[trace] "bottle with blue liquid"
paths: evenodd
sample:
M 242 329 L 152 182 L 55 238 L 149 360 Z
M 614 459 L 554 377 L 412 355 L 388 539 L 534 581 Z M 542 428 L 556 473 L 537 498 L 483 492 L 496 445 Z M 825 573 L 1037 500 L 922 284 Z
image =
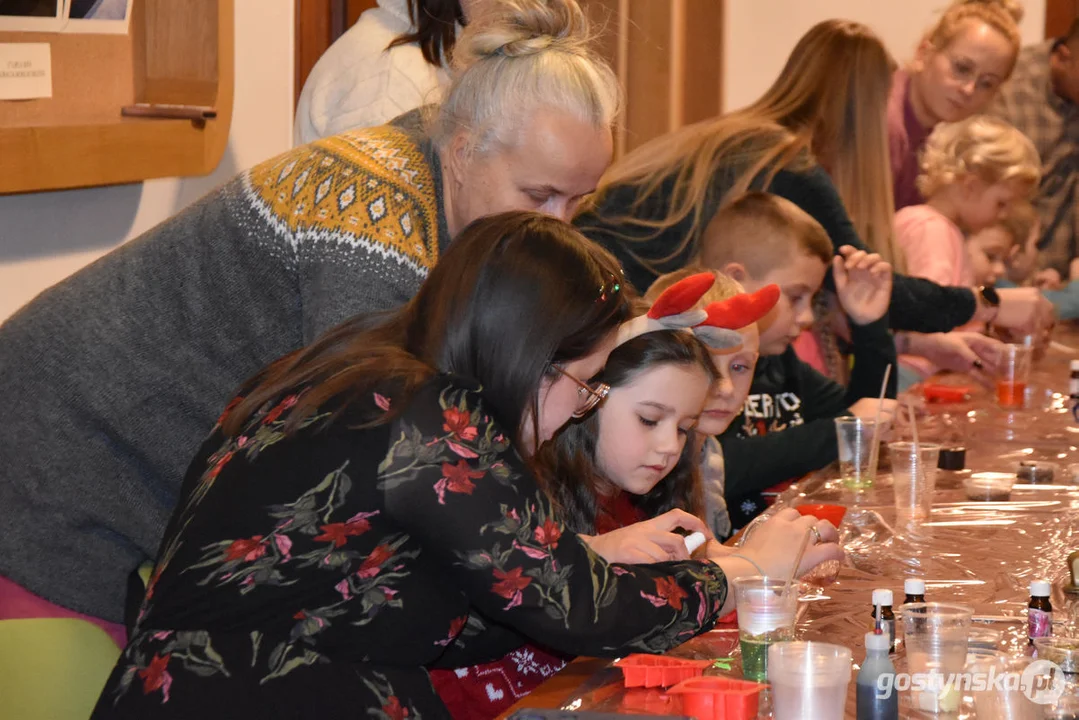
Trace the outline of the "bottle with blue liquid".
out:
M 866 656 L 862 664 L 856 679 L 856 720 L 899 720 L 899 691 L 895 689 L 895 667 L 888 655 L 891 645 L 888 634 L 871 632 L 865 635 Z

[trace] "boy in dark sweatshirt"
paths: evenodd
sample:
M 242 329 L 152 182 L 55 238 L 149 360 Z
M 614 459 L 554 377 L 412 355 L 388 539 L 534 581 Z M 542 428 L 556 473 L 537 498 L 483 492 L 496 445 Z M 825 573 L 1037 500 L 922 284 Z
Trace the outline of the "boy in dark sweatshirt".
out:
M 851 414 L 871 419 L 877 415 L 879 391 L 887 365 L 896 363 L 895 345 L 888 329 L 888 312 L 892 282 L 892 267 L 878 256 L 846 246 L 835 256 L 832 244 L 822 226 L 794 204 L 778 196 L 753 191 L 720 209 L 702 236 L 700 265 L 715 269 L 740 282 L 749 293 L 774 282 L 783 292 L 770 321 L 761 322 L 760 359 L 743 412 L 720 438 L 724 459 L 727 503 L 734 528 L 741 527 L 765 508 L 760 491 L 827 466 L 838 458 L 834 417 Z M 847 388 L 827 378 L 798 358 L 790 343 L 813 322 L 812 301 L 832 263 L 838 302 L 850 320 L 853 366 Z M 880 417 L 887 421 L 894 411 L 895 400 L 885 399 Z M 887 397 L 895 397 L 895 374 L 893 370 Z

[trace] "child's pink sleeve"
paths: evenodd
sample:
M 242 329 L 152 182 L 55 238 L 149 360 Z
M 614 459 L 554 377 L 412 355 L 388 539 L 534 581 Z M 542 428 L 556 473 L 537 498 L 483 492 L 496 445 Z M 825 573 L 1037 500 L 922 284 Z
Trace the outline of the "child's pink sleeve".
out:
M 944 286 L 955 286 L 968 284 L 963 282 L 963 254 L 965 250 L 961 231 L 946 218 L 925 206 L 916 206 L 902 209 L 897 215 L 895 227 L 897 243 L 904 253 L 907 275 L 928 279 Z

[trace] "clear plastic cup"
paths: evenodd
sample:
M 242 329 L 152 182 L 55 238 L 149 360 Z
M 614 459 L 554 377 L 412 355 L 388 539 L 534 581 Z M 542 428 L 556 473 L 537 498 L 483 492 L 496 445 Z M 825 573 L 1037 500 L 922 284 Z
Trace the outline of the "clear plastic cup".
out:
M 871 451 L 876 432 L 876 422 L 852 416 L 835 417 L 838 449 L 838 455 L 841 479 L 848 486 L 856 489 L 870 487 L 877 467 L 869 467 L 874 455 Z
M 769 665 L 768 678 L 772 685 L 774 718 L 778 720 L 800 720 L 807 717 L 816 720 L 839 720 L 843 718 L 851 672 L 852 653 L 848 648 L 822 642 L 785 642 L 774 644 L 769 650 Z
M 756 681 L 767 681 L 768 650 L 776 642 L 789 641 L 793 639 L 798 597 L 798 582 L 792 582 L 788 588 L 786 581 L 758 576 L 734 578 L 740 644 L 744 677 Z
M 1025 665 L 1024 661 L 1006 656 L 1002 653 L 994 651 L 978 651 L 968 655 L 965 671 L 970 678 L 969 691 L 974 703 L 976 717 L 992 718 L 996 720 L 1036 720 L 1041 717 L 1038 706 L 1028 698 L 1016 684 L 1007 682 L 994 682 L 996 677 L 1021 676 Z
M 908 670 L 911 675 L 913 707 L 928 712 L 956 712 L 962 697 L 961 689 L 955 683 L 961 679 L 968 652 L 968 640 L 973 609 L 965 606 L 942 603 L 913 603 L 902 606 L 902 617 Z
M 892 466 L 896 513 L 898 521 L 925 520 L 929 518 L 935 489 L 935 482 L 940 446 L 935 444 L 919 443 L 916 451 L 913 442 L 895 442 L 889 444 L 889 448 Z
M 1016 409 L 1024 407 L 1033 358 L 1033 348 L 1025 345 L 1017 344 L 1007 344 L 1001 350 L 998 362 L 996 384 L 996 388 L 998 404 L 1001 408 Z

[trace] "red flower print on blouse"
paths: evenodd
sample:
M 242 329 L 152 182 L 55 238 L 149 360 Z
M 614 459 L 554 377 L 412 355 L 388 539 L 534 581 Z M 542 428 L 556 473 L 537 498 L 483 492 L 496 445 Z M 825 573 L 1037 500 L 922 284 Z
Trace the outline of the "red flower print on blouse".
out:
M 402 706 L 398 698 L 394 695 L 387 698 L 387 704 L 383 706 L 382 711 L 392 720 L 404 720 L 408 715 L 408 709 Z
M 444 410 L 443 415 L 444 421 L 443 430 L 452 433 L 457 437 L 465 441 L 474 441 L 478 435 L 477 427 L 470 425 L 471 415 L 469 411 L 451 407 Z
M 227 405 L 217 420 L 216 424 L 219 425 L 223 424 L 229 414 L 244 398 L 241 396 L 236 396 Z
M 335 547 L 341 547 L 346 544 L 348 537 L 361 535 L 370 530 L 370 524 L 366 518 L 358 515 L 343 523 L 335 523 L 319 526 L 323 533 L 315 537 L 314 541 L 332 541 Z
M 148 667 L 139 670 L 137 674 L 143 681 L 143 693 L 147 694 L 161 690 L 164 698 L 164 702 L 168 702 L 172 678 L 166 670 L 172 654 L 167 654 L 162 657 L 155 654 Z
M 523 576 L 523 567 L 518 567 L 505 572 L 498 569 L 494 569 L 494 576 L 500 581 L 493 585 L 492 590 L 497 594 L 505 598 L 509 599 L 528 586 L 531 582 L 532 578 Z
M 229 451 L 220 459 L 208 473 L 208 478 L 212 480 L 216 478 L 224 467 L 232 458 L 234 454 L 234 451 Z
M 676 610 L 681 610 L 682 606 L 682 601 L 689 594 L 678 585 L 674 578 L 667 577 L 665 578 L 656 578 L 657 595 L 665 600 L 667 604 Z
M 375 547 L 364 561 L 356 574 L 362 578 L 369 578 L 377 576 L 383 563 L 392 557 L 393 551 L 388 545 L 379 545 Z
M 493 570 L 494 575 L 499 581 L 492 586 L 492 592 L 510 600 L 503 610 L 507 610 L 521 605 L 523 598 L 522 591 L 531 583 L 532 578 L 523 576 L 523 568 L 517 567 L 505 572 L 498 569 Z
M 255 560 L 263 556 L 266 551 L 266 547 L 263 543 L 263 536 L 257 535 L 247 539 L 239 539 L 232 542 L 226 551 L 225 561 L 237 560 L 241 558 L 248 562 Z
M 466 624 L 467 615 L 452 619 L 449 630 L 448 635 L 445 639 L 437 641 L 433 644 L 441 646 L 447 646 L 458 636 Z
M 285 398 L 266 415 L 261 422 L 264 424 L 269 424 L 277 420 L 281 414 L 296 404 L 298 400 L 298 395 L 291 395 Z
M 534 532 L 534 537 L 537 542 L 552 549 L 556 548 L 562 532 L 558 524 L 547 518 L 541 526 L 537 527 Z
M 439 504 L 445 504 L 445 495 L 446 491 L 470 495 L 475 486 L 471 479 L 483 478 L 484 471 L 472 470 L 466 461 L 460 459 L 455 466 L 443 462 L 442 467 L 443 478 L 436 482 L 434 489 L 438 497 Z

